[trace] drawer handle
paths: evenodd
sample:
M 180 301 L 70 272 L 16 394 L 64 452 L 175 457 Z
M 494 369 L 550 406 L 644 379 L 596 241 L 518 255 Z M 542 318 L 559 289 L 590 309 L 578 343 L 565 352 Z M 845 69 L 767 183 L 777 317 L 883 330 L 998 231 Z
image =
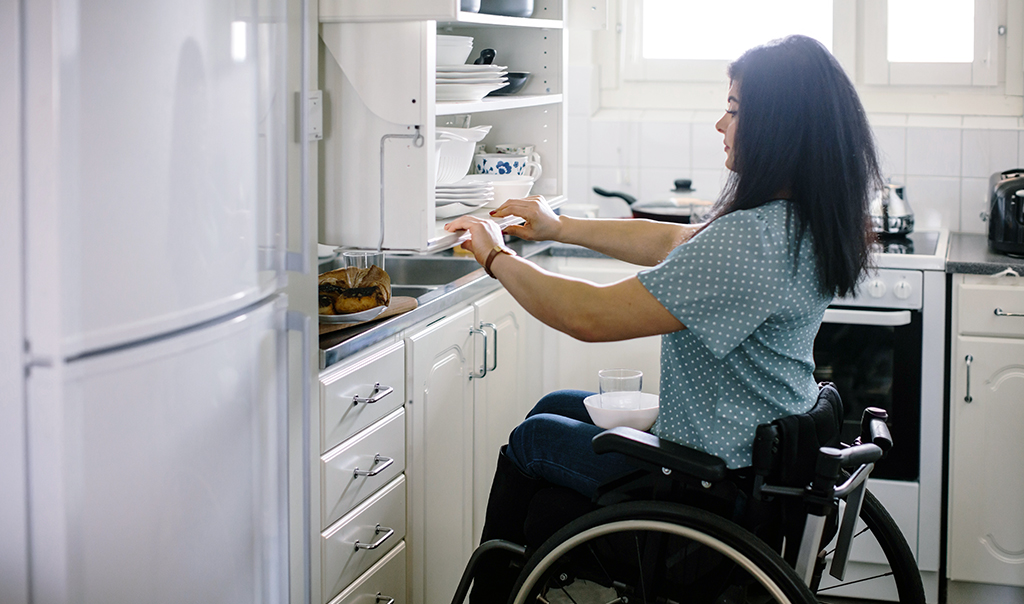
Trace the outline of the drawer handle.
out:
M 353 405 L 356 405 L 360 403 L 370 404 L 375 403 L 390 394 L 394 391 L 393 387 L 387 386 L 382 388 L 379 382 L 374 385 L 373 390 L 368 398 L 364 398 L 357 395 L 352 397 Z
M 361 470 L 357 468 L 354 471 L 354 477 L 364 476 L 369 477 L 375 476 L 391 465 L 395 461 L 391 458 L 385 457 L 378 454 L 374 456 L 373 461 L 375 465 L 383 461 L 381 465 L 371 470 Z
M 966 355 L 965 359 L 966 367 L 966 391 L 964 399 L 965 402 L 970 403 L 973 401 L 973 397 L 971 397 L 970 392 L 970 368 L 973 361 L 973 355 Z
M 385 604 L 394 604 L 396 600 L 393 597 L 385 596 L 378 592 L 375 600 L 375 604 L 380 604 L 381 602 L 386 600 Z
M 394 529 L 386 527 L 383 527 L 378 523 L 375 528 L 374 534 L 376 535 L 383 531 L 387 531 L 385 534 L 372 544 L 361 543 L 357 539 L 354 544 L 356 550 L 362 549 L 371 550 L 378 548 L 385 541 L 394 534 Z
M 1007 317 L 1024 317 L 1024 313 L 1012 312 L 1006 312 L 999 308 L 994 308 L 994 316 Z

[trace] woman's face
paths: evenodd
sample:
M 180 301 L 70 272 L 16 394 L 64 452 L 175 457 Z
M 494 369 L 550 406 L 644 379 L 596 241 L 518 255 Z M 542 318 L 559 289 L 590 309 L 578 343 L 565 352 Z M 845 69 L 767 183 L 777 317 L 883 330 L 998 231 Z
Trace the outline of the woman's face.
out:
M 716 129 L 724 135 L 724 141 L 725 151 L 727 155 L 725 165 L 728 169 L 733 170 L 735 161 L 734 150 L 735 135 L 738 122 L 739 94 L 739 81 L 732 81 L 728 92 L 726 112 L 716 124 Z

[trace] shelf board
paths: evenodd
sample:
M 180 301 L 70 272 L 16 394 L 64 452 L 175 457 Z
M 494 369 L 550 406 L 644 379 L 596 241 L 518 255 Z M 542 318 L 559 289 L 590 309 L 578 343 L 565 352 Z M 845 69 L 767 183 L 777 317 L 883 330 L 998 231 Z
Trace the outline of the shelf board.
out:
M 435 232 L 435 237 L 429 240 L 425 253 L 433 253 L 449 249 L 461 243 L 469 238 L 468 232 L 456 233 L 451 233 L 444 230 L 444 225 L 454 219 L 454 217 L 436 221 Z M 494 220 L 498 223 L 499 227 L 503 229 L 507 226 L 515 224 L 521 224 L 523 220 L 517 217 L 508 217 L 496 220 L 489 216 L 490 208 L 482 208 L 469 213 L 471 215 Z M 546 198 L 551 209 L 556 209 L 565 203 L 568 198 L 563 194 Z
M 563 29 L 564 25 L 563 20 L 536 18 L 513 17 L 460 11 L 457 15 L 455 21 L 438 21 L 438 27 L 466 25 L 474 25 L 552 29 Z
M 563 101 L 563 96 L 559 93 L 549 95 L 516 95 L 492 97 L 486 97 L 480 101 L 470 102 L 456 102 L 440 101 L 436 102 L 436 115 L 451 115 L 491 111 L 558 104 Z

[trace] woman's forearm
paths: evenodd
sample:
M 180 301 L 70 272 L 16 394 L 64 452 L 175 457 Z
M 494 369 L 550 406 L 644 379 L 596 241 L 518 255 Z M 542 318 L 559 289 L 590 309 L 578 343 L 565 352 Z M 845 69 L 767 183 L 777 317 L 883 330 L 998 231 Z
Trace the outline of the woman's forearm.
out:
M 663 260 L 672 249 L 689 239 L 700 226 L 656 221 L 644 219 L 581 219 L 563 216 L 559 219 L 562 224 L 559 234 L 559 241 L 582 246 L 629 263 L 644 266 L 654 266 Z

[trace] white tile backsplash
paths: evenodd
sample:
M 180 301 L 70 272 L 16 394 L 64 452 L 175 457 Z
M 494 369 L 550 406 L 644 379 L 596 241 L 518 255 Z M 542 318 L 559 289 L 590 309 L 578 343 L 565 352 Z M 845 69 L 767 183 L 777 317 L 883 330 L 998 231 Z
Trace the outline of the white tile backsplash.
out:
M 908 128 L 906 150 L 906 175 L 911 176 L 935 176 L 960 177 L 961 129 L 923 127 L 925 128 Z
M 640 122 L 639 139 L 639 165 L 644 168 L 671 168 L 678 171 L 680 166 L 686 166 L 690 165 L 691 137 L 691 124 L 676 122 L 646 122 Z
M 1011 169 L 1017 166 L 1018 158 L 1018 134 L 1016 130 L 983 130 L 965 129 L 963 133 L 963 166 L 961 174 L 965 178 L 987 178 L 995 172 Z
M 981 219 L 982 213 L 988 214 L 990 198 L 987 178 L 963 178 L 961 182 L 961 202 L 960 231 L 969 233 L 982 234 L 987 234 L 988 223 Z
M 691 178 L 697 198 L 716 200 L 730 173 L 724 167 L 723 136 L 713 127 L 720 114 L 707 112 L 666 112 L 636 116 L 602 111 L 597 120 L 577 115 L 569 116 L 570 195 L 573 202 L 600 203 L 603 216 L 629 216 L 628 204 L 620 200 L 603 198 L 591 192 L 591 186 L 629 193 L 642 201 L 665 198 L 676 178 Z M 1015 130 L 1000 123 L 990 124 L 961 118 L 916 120 L 900 119 L 871 119 L 884 176 L 905 185 L 918 229 L 946 228 L 952 231 L 984 233 L 988 227 L 978 216 L 988 208 L 987 181 L 991 173 L 1024 165 L 1024 130 Z
M 874 133 L 880 166 L 884 177 L 891 178 L 893 182 L 903 182 L 906 174 L 906 128 L 902 127 L 879 126 L 874 128 Z
M 915 215 L 915 230 L 929 230 L 945 228 L 951 231 L 960 231 L 960 200 L 961 194 L 960 179 L 956 177 L 932 177 L 908 176 L 905 187 L 905 196 Z

